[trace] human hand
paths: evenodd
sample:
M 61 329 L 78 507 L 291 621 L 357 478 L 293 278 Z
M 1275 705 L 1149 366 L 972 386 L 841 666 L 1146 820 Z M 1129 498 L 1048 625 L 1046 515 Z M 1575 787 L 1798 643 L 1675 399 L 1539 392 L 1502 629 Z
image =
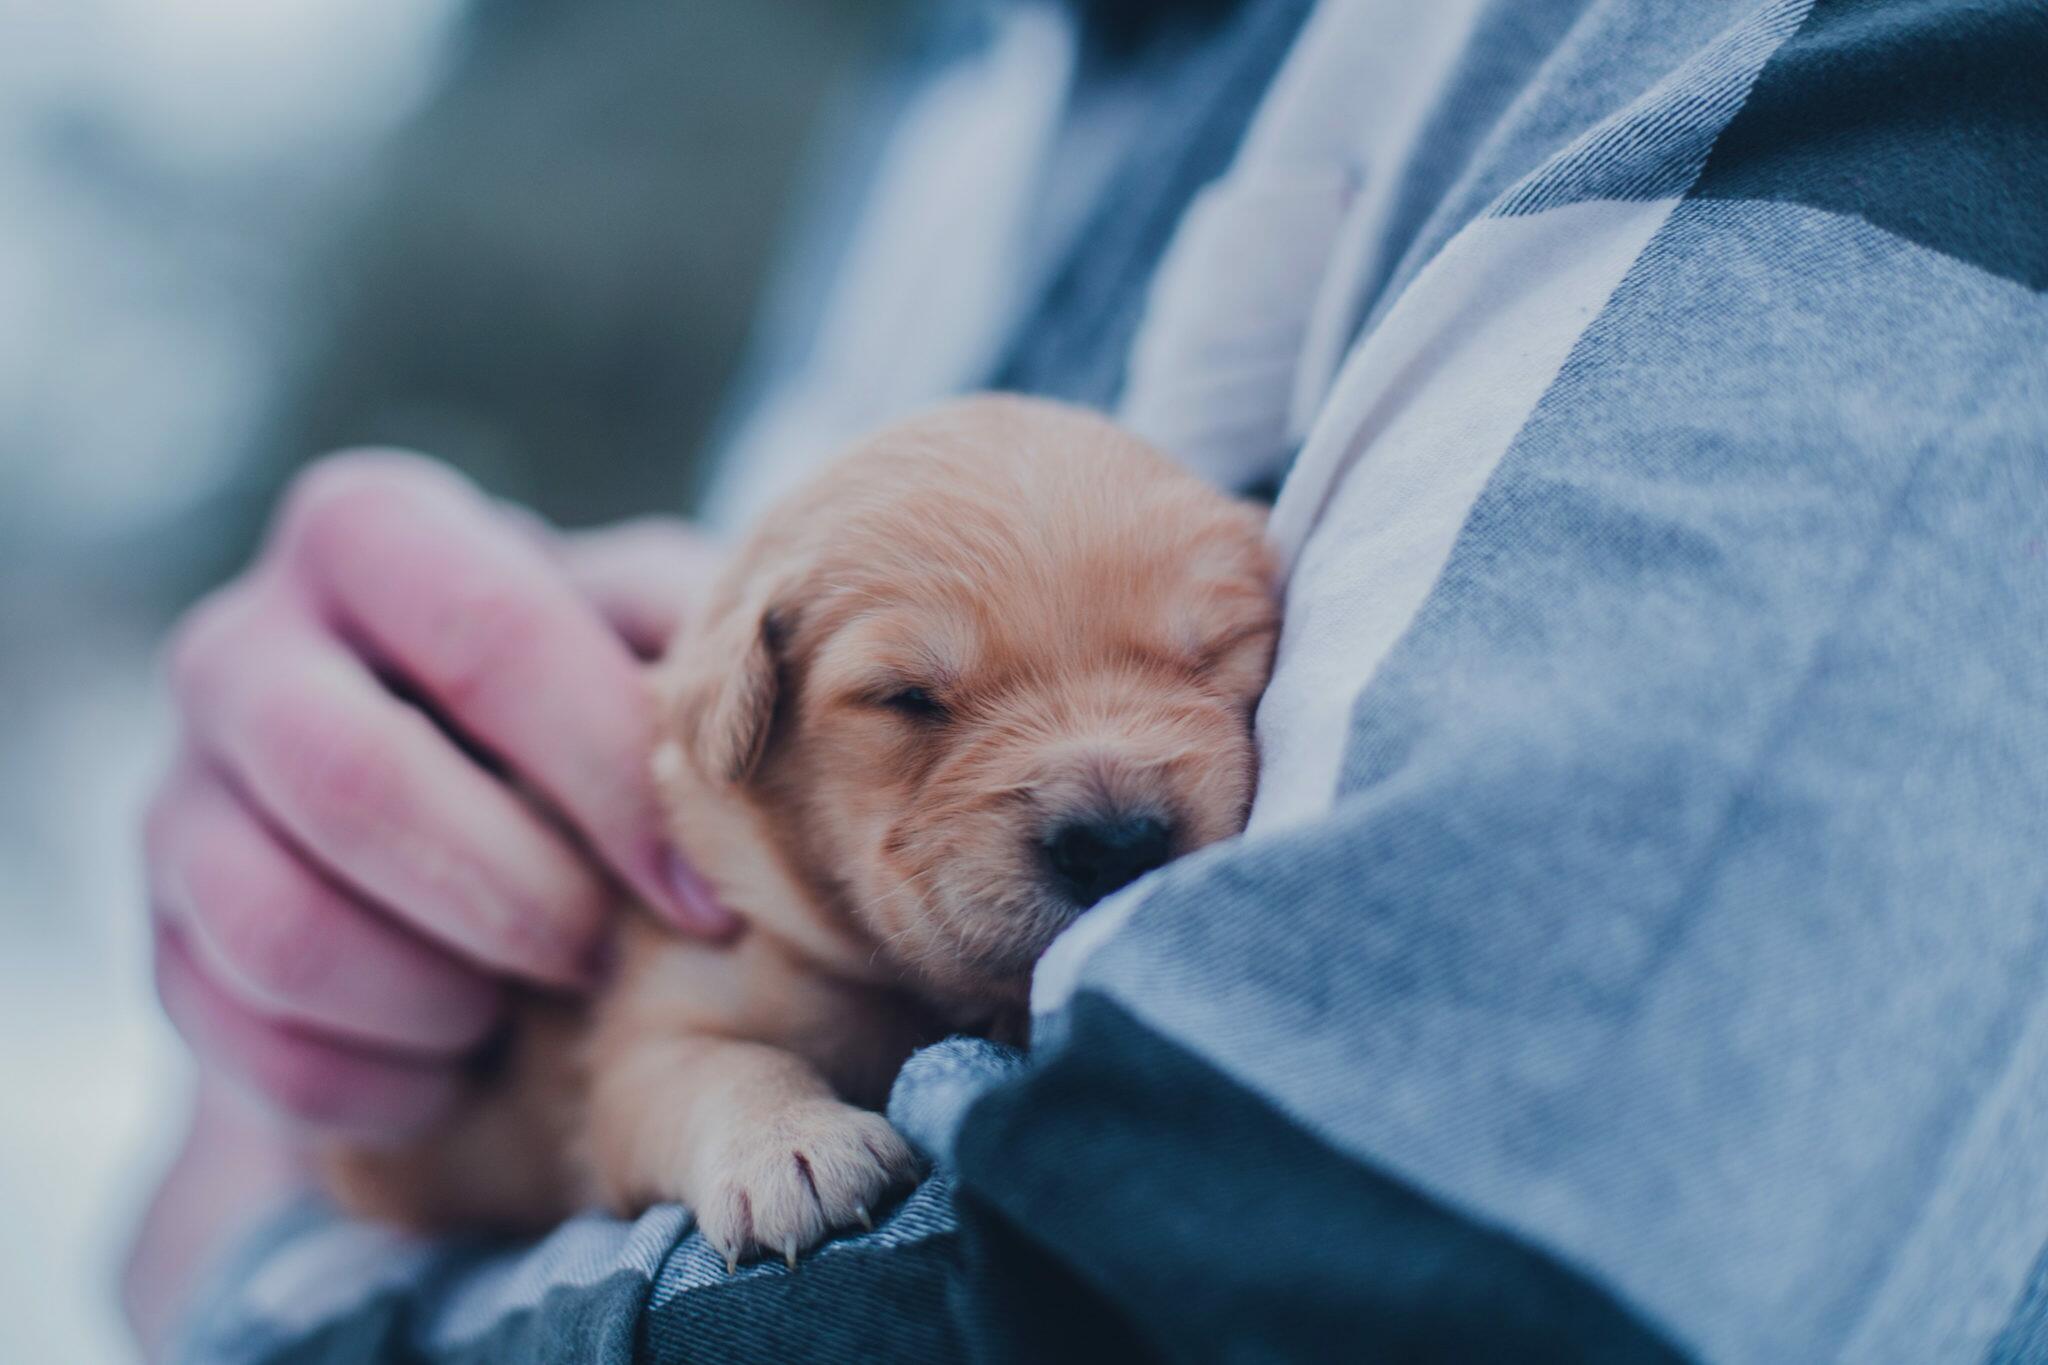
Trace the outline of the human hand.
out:
M 174 636 L 169 670 L 182 733 L 178 758 L 152 804 L 145 845 L 165 1009 L 203 1060 L 306 1123 L 364 1134 L 399 1133 L 428 1119 L 450 1094 L 460 1063 L 497 1025 L 507 979 L 576 991 L 600 977 L 616 882 L 690 933 L 721 935 L 735 922 L 667 848 L 647 762 L 653 714 L 636 656 L 657 652 L 715 568 L 716 552 L 675 523 L 644 523 L 567 538 L 495 504 L 449 470 L 414 456 L 361 452 L 328 457 L 297 481 L 253 567 L 191 611 Z

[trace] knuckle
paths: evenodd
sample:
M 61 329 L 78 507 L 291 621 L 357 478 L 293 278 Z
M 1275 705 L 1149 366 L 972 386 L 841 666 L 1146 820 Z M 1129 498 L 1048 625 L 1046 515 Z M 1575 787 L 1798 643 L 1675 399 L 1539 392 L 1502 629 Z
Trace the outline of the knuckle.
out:
M 336 838 L 361 838 L 392 826 L 405 795 L 397 764 L 382 748 L 367 744 L 354 745 L 314 736 L 302 743 L 297 767 L 303 802 L 309 817 L 322 825 Z
M 276 1001 L 289 1003 L 304 998 L 319 988 L 331 974 L 335 965 L 321 936 L 306 925 L 272 921 L 266 924 L 266 916 L 244 914 L 236 919 L 234 952 L 236 964 L 251 984 Z
M 459 483 L 444 467 L 421 456 L 398 450 L 364 448 L 336 452 L 313 461 L 294 478 L 284 498 L 280 522 L 284 541 L 295 544 L 321 544 L 332 538 L 346 539 L 358 533 L 361 527 L 390 517 L 428 497 L 444 496 Z
M 281 706 L 268 708 L 255 726 L 255 742 L 270 754 L 270 765 L 279 776 L 281 803 L 288 801 L 299 818 L 318 830 L 326 843 L 352 846 L 402 822 L 408 794 L 401 761 L 380 735 L 363 733 L 360 726 L 325 721 L 316 710 Z
M 421 455 L 394 448 L 360 447 L 339 450 L 314 459 L 294 475 L 283 502 L 287 517 L 337 499 L 345 499 L 365 492 L 406 497 L 425 487 L 445 487 L 450 479 L 445 467 Z
M 238 584 L 211 593 L 189 609 L 173 629 L 165 652 L 166 668 L 174 697 L 186 706 L 205 694 L 223 661 L 232 657 L 243 634 L 247 611 L 247 597 Z
M 195 910 L 219 953 L 244 980 L 274 1000 L 298 1000 L 318 990 L 339 966 L 315 909 L 304 896 L 274 885 L 266 887 L 229 857 L 216 857 L 203 861 L 190 876 Z

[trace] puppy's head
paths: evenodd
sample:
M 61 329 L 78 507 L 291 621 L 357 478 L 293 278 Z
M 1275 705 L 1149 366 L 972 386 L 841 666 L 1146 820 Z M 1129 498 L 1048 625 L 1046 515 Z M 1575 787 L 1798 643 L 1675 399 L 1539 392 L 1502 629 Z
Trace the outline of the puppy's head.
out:
M 702 778 L 734 786 L 768 812 L 786 857 L 821 898 L 854 918 L 895 963 L 943 998 L 1016 1000 L 1049 940 L 1081 910 L 1172 858 L 1242 829 L 1255 775 L 1250 716 L 1269 673 L 1277 626 L 1272 572 L 1257 511 L 1220 495 L 1108 422 L 1060 405 L 1010 398 L 968 399 L 884 432 L 771 513 L 716 591 L 705 630 L 682 642 L 672 674 L 674 736 Z

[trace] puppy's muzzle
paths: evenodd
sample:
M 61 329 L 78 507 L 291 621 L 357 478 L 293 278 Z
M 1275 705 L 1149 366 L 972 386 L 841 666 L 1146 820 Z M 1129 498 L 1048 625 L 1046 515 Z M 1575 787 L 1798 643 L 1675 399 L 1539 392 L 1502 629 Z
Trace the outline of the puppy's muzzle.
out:
M 1152 812 L 1108 811 L 1066 821 L 1053 827 L 1040 842 L 1048 882 L 1060 894 L 1084 909 L 1169 861 L 1173 854 L 1174 830 L 1169 821 Z

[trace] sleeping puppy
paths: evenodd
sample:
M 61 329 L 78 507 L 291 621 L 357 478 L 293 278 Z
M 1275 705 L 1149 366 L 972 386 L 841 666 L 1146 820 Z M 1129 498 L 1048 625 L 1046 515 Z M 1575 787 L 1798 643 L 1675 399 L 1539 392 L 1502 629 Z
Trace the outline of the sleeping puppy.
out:
M 725 571 L 704 621 L 654 673 L 664 732 L 653 761 L 679 847 L 747 927 L 733 943 L 687 942 L 642 913 L 628 917 L 614 983 L 587 1009 L 534 999 L 524 1007 L 509 1059 L 450 1121 L 403 1149 L 336 1152 L 329 1182 L 347 1207 L 416 1226 L 542 1226 L 597 1201 L 625 1214 L 670 1199 L 687 1205 L 729 1264 L 761 1252 L 788 1258 L 855 1224 L 916 1174 L 912 1151 L 874 1110 L 910 1050 L 954 1031 L 1021 1037 L 1032 965 L 1054 936 L 1090 904 L 1173 858 L 1241 830 L 1255 779 L 1251 716 L 1270 669 L 1278 621 L 1261 519 L 1099 417 L 1044 401 L 989 396 L 955 403 L 882 432 L 776 508 Z

